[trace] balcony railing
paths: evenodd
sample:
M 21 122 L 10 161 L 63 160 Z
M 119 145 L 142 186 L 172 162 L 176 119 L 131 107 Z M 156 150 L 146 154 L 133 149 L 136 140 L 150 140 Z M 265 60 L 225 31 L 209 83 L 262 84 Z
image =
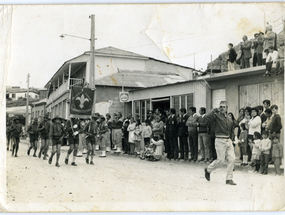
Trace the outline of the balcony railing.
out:
M 69 84 L 68 86 L 68 81 L 67 81 L 62 84 L 51 93 L 48 99 L 47 104 L 48 104 L 53 101 L 54 101 L 65 92 L 73 86 L 82 86 L 82 84 L 83 80 L 78 78 L 70 78 L 69 80 Z
M 74 78 L 70 78 L 70 83 L 69 87 L 76 86 L 82 86 L 82 82 L 83 80 L 82 79 Z

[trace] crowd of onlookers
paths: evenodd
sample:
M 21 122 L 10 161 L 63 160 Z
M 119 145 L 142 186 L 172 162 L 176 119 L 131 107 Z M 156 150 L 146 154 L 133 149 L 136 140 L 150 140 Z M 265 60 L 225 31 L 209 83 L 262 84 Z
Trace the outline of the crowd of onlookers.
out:
M 182 107 L 177 114 L 174 108 L 163 110 L 159 108 L 154 111 L 148 110 L 146 119 L 142 122 L 138 116 L 133 116 L 130 113 L 127 118 L 123 118 L 121 113 L 107 114 L 105 116 L 95 113 L 91 118 L 85 119 L 73 118 L 66 120 L 57 116 L 50 120 L 47 114 L 39 121 L 36 117 L 28 127 L 27 132 L 29 133 L 30 145 L 26 154 L 30 155 L 31 150 L 35 150 L 33 156 L 46 160 L 48 156 L 50 165 L 54 156 L 56 153 L 56 166 L 59 166 L 60 147 L 66 144 L 70 147 L 65 158 L 65 163 L 68 164 L 70 155 L 73 151 L 73 159 L 71 164 L 76 166 L 75 159 L 79 156 L 86 154 L 85 159 L 87 164 L 93 164 L 93 158 L 96 151 L 101 151 L 100 157 L 104 158 L 111 152 L 118 154 L 122 153 L 153 161 L 159 161 L 165 153 L 168 159 L 210 163 L 217 158 L 215 147 L 215 137 L 214 126 L 207 114 L 206 108 L 201 107 L 198 114 L 195 107 L 191 107 L 187 110 Z M 255 107 L 249 107 L 241 108 L 237 117 L 231 112 L 227 113 L 227 118 L 234 123 L 234 128 L 230 137 L 233 144 L 240 154 L 241 166 L 251 165 L 254 170 L 263 174 L 267 174 L 269 163 L 274 163 L 276 174 L 281 174 L 280 167 L 283 154 L 282 144 L 280 144 L 280 135 L 282 127 L 281 118 L 279 114 L 277 105 L 271 105 L 269 100 L 264 100 L 262 105 Z M 9 150 L 9 140 L 12 139 L 13 145 L 12 155 L 17 155 L 22 128 L 18 118 L 16 117 L 7 121 L 7 136 L 8 144 L 7 150 Z M 52 151 L 49 157 L 48 152 L 49 145 L 52 145 Z M 38 141 L 40 137 L 41 144 L 38 148 Z M 38 156 L 36 153 L 39 147 L 39 151 Z
M 248 68 L 250 67 L 250 59 L 253 58 L 253 67 L 258 66 L 266 65 L 266 72 L 263 76 L 270 76 L 271 74 L 272 65 L 276 63 L 276 75 L 281 74 L 284 68 L 284 41 L 279 44 L 279 47 L 277 47 L 277 34 L 272 31 L 272 26 L 268 25 L 265 31 L 265 35 L 263 32 L 255 33 L 253 40 L 248 40 L 248 38 L 245 34 L 242 39 L 244 41 L 240 43 L 238 47 L 238 52 L 236 52 L 234 48 L 232 43 L 228 44 L 229 51 L 228 54 L 229 55 L 228 60 L 228 70 L 230 71 L 235 70 L 237 64 L 239 64 L 241 69 Z

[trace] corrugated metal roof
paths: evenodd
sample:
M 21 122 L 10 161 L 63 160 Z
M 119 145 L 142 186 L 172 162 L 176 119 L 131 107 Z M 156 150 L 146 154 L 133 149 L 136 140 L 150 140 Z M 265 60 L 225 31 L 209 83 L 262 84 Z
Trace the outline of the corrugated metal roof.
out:
M 101 54 L 110 56 L 115 55 L 127 57 L 144 58 L 145 58 L 149 59 L 147 58 L 149 57 L 145 56 L 131 52 L 116 48 L 110 46 L 108 47 L 103 48 L 99 49 L 96 49 L 95 51 L 95 55 L 97 54 Z
M 131 71 L 125 70 L 121 71 L 120 69 L 120 72 L 98 79 L 95 82 L 96 85 L 111 86 L 122 86 L 124 81 L 124 86 L 127 87 L 135 87 L 140 88 L 156 86 L 163 85 L 170 83 L 173 83 L 187 81 L 182 76 L 173 74 L 165 73 L 154 72 L 144 71 Z

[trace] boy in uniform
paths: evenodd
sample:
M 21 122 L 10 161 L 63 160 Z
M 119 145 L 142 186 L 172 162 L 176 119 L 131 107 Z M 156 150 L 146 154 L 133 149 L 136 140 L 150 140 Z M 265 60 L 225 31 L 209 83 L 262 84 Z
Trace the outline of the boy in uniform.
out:
M 27 155 L 30 155 L 30 150 L 33 149 L 34 149 L 34 152 L 33 157 L 37 157 L 36 154 L 37 149 L 38 133 L 38 120 L 39 119 L 35 118 L 32 124 L 30 124 L 27 130 L 27 133 L 29 133 L 30 142 L 30 146 L 27 152 Z
M 17 155 L 19 147 L 20 137 L 22 133 L 22 126 L 19 121 L 19 117 L 17 115 L 14 119 L 14 122 L 11 127 L 11 134 L 12 138 L 14 141 L 12 152 L 12 157 L 15 153 L 15 157 L 19 157 Z
M 65 132 L 66 132 L 68 139 L 69 146 L 69 150 L 67 151 L 67 155 L 65 159 L 65 164 L 68 164 L 69 156 L 73 151 L 73 162 L 70 164 L 73 166 L 77 166 L 77 163 L 76 165 L 75 161 L 77 154 L 79 142 L 79 127 L 77 123 L 73 119 L 75 118 L 72 118 L 68 121 L 67 122 Z
M 45 114 L 44 119 L 45 120 L 41 121 L 38 127 L 38 131 L 40 131 L 41 141 L 41 146 L 40 151 L 38 155 L 39 158 L 41 158 L 42 152 L 44 155 L 43 160 L 46 160 L 48 148 L 49 148 L 49 135 L 51 127 L 51 125 L 49 119 L 48 114 Z
M 59 163 L 58 163 L 60 155 L 60 152 L 62 140 L 64 136 L 64 128 L 62 124 L 61 123 L 61 118 L 58 116 L 57 116 L 53 118 L 50 133 L 50 138 L 52 142 L 52 153 L 50 158 L 49 159 L 49 164 L 53 163 L 52 162 L 53 157 L 55 153 L 57 153 L 57 157 L 55 166 L 60 167 Z

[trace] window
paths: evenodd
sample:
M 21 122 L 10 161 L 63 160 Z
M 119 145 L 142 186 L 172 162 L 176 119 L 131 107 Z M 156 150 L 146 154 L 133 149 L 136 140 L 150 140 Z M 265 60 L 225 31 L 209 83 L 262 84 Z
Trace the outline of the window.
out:
M 141 102 L 141 122 L 143 122 L 144 121 L 146 116 L 145 112 L 146 108 L 145 105 L 146 101 L 144 100 L 142 101 Z
M 138 116 L 139 118 L 140 114 L 140 108 L 139 110 L 140 105 L 140 101 L 134 101 L 134 109 L 135 107 L 134 112 L 134 117 Z
M 177 114 L 178 114 L 181 108 L 186 108 L 186 110 L 193 106 L 193 94 L 189 94 L 187 95 L 173 96 L 173 108 L 175 108 Z
M 179 113 L 180 106 L 179 97 L 181 96 L 174 96 L 173 99 L 173 107 L 176 111 L 176 113 Z
M 181 108 L 186 108 L 185 100 L 185 96 L 181 96 Z
M 188 109 L 193 106 L 194 106 L 193 98 L 193 94 L 188 94 L 187 97 L 187 105 L 186 109 Z

